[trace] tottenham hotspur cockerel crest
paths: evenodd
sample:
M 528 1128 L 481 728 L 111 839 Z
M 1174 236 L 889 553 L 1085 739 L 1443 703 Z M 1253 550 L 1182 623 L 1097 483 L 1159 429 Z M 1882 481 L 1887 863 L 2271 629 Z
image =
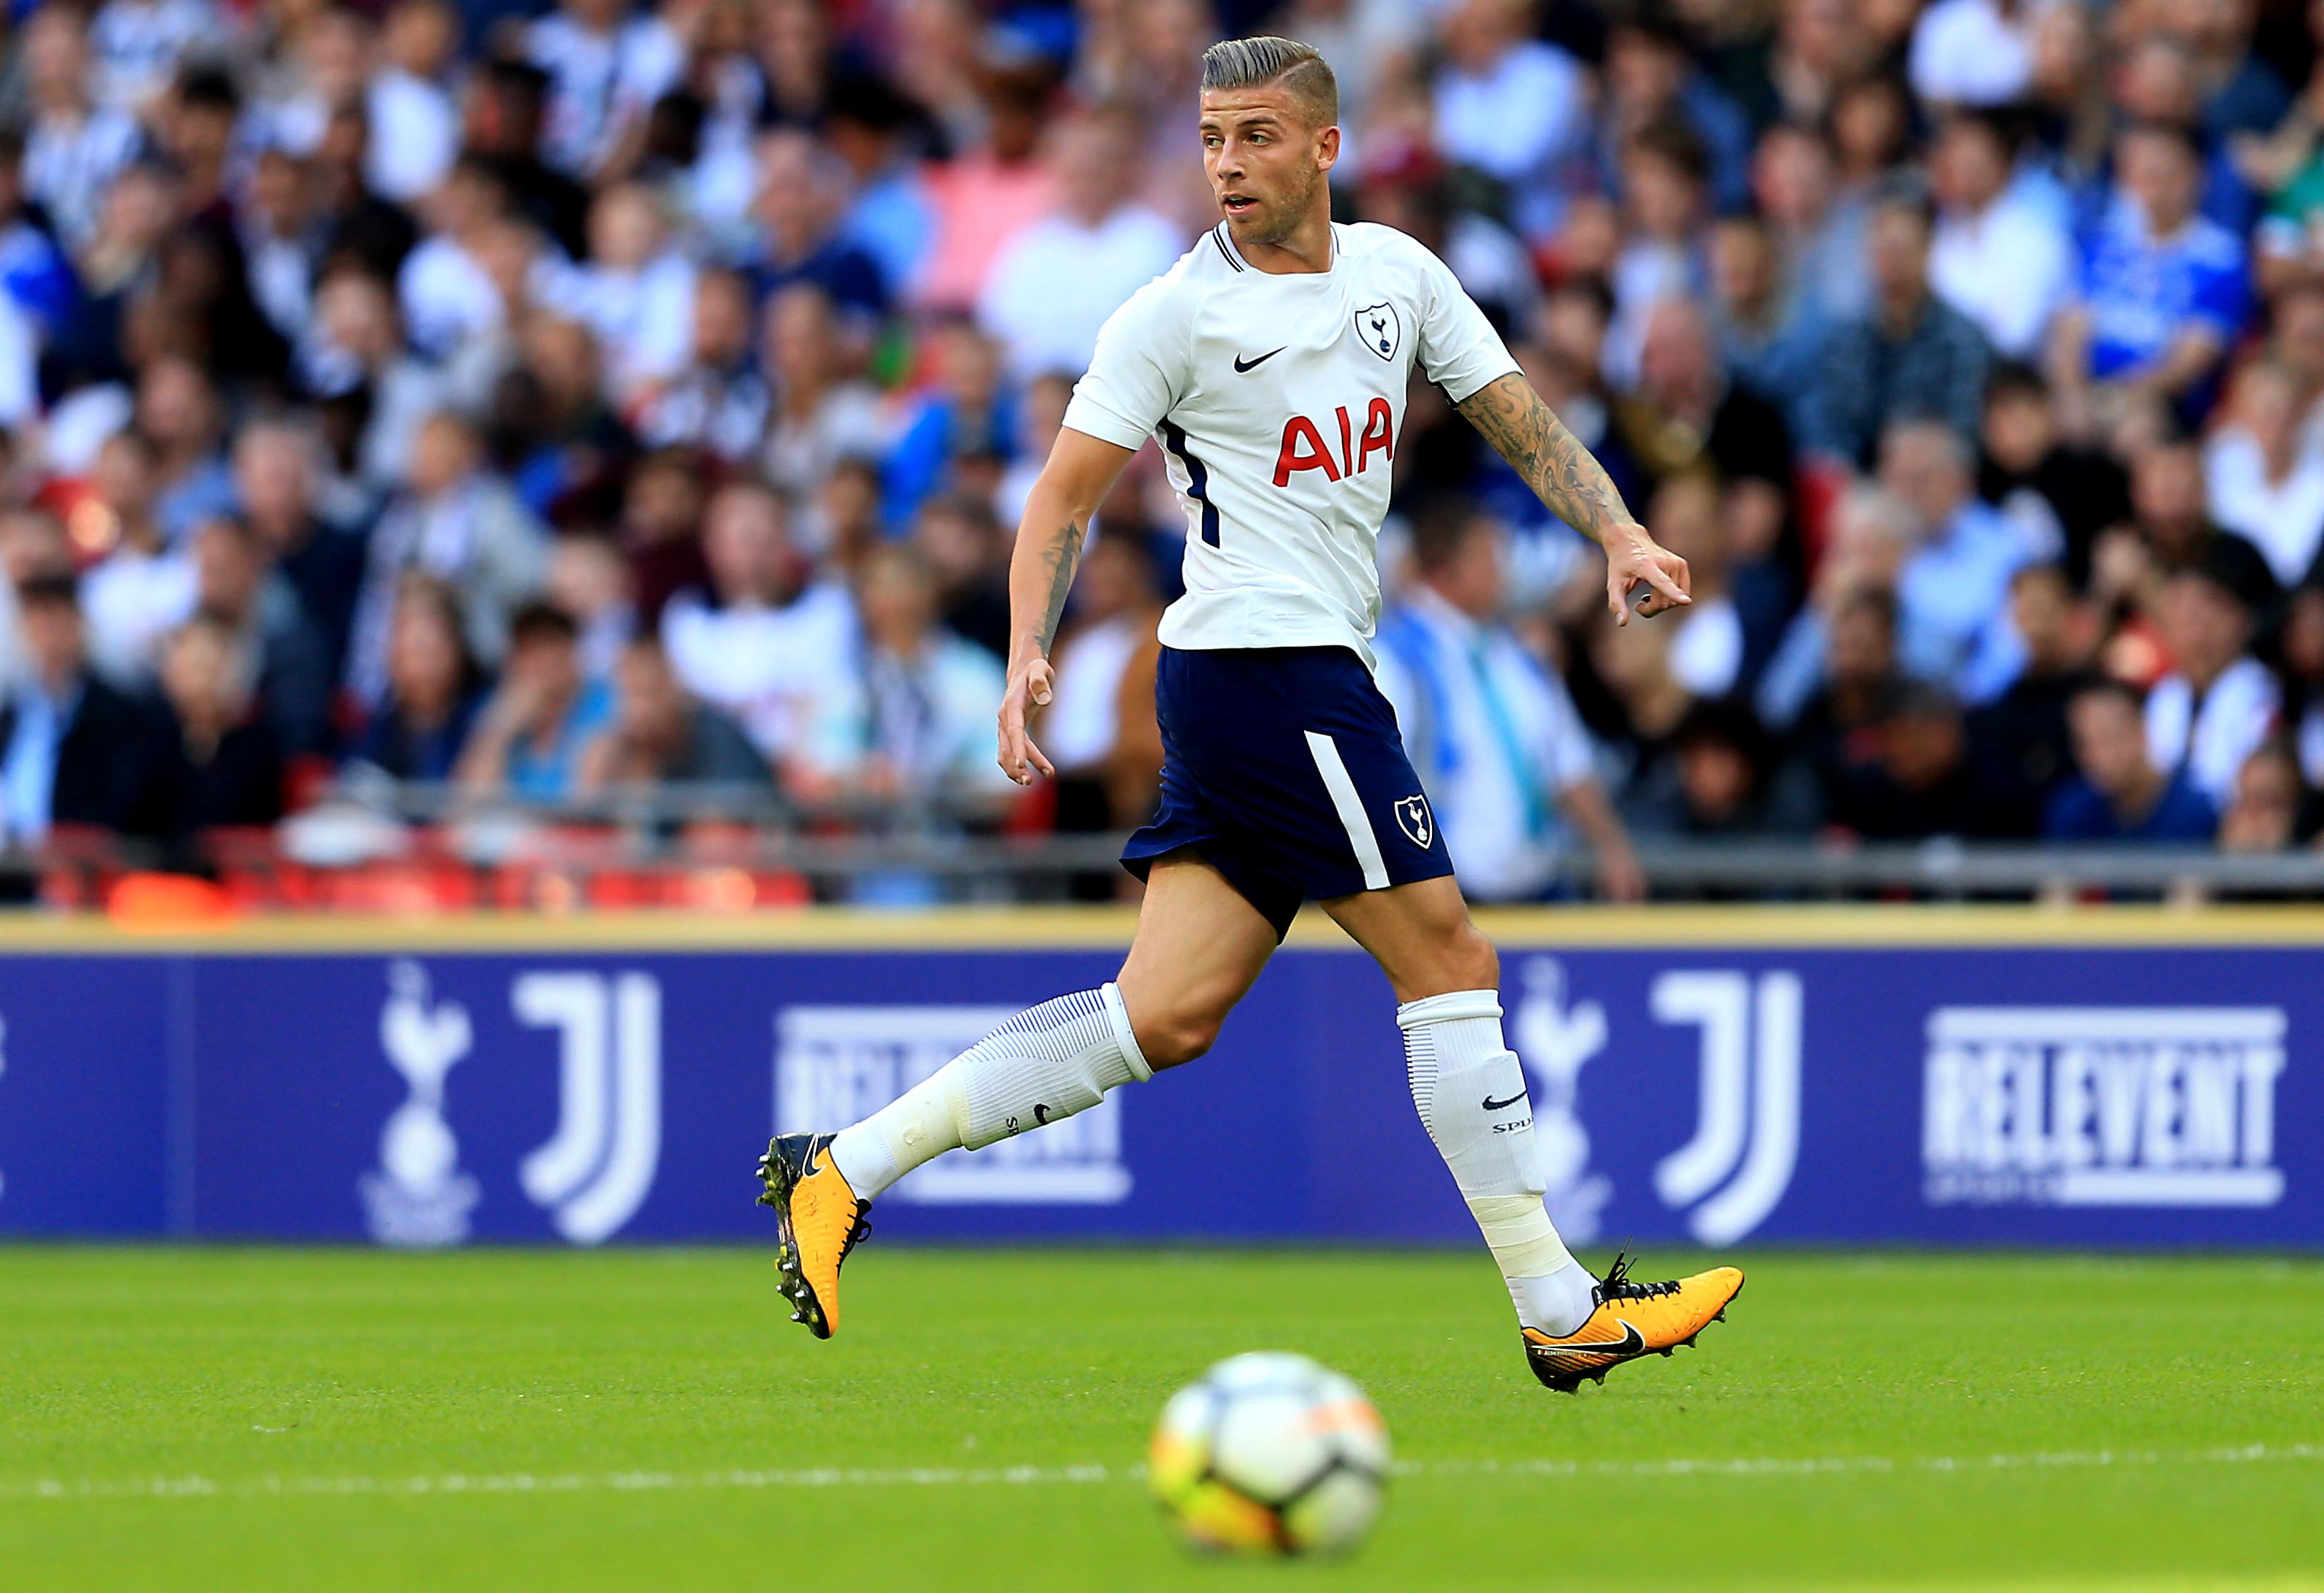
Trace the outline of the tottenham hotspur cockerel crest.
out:
M 1393 362 L 1400 343 L 1400 322 L 1394 306 L 1382 300 L 1358 310 L 1354 317 L 1357 334 L 1367 348 L 1384 361 Z
M 1394 811 L 1397 824 L 1414 843 L 1425 850 L 1429 846 L 1433 832 L 1430 811 L 1425 796 L 1417 795 L 1397 801 Z

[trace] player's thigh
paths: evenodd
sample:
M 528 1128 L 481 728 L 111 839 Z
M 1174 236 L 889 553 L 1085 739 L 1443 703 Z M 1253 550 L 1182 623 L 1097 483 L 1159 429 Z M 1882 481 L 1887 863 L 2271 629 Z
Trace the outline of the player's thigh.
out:
M 1489 941 L 1474 925 L 1454 877 L 1447 875 L 1332 898 L 1322 903 L 1329 914 L 1381 964 L 1400 1003 L 1459 990 L 1499 988 L 1498 957 Z
M 1154 861 L 1132 946 L 1116 981 L 1141 1049 L 1149 1064 L 1158 1069 L 1188 1061 L 1207 1050 L 1225 1016 L 1250 989 L 1278 943 L 1275 930 L 1265 916 L 1213 866 L 1193 852 L 1180 851 Z

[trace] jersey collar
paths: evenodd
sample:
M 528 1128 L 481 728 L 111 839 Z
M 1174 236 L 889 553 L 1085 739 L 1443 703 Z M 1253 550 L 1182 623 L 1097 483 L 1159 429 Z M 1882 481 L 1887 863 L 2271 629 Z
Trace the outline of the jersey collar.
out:
M 1255 272 L 1256 268 L 1250 267 L 1231 238 L 1230 224 L 1222 220 L 1212 229 L 1212 238 L 1229 265 L 1237 272 Z M 1318 274 L 1328 277 L 1335 268 L 1341 253 L 1339 224 L 1329 224 L 1332 252 L 1331 262 L 1325 273 L 1294 273 L 1298 274 Z

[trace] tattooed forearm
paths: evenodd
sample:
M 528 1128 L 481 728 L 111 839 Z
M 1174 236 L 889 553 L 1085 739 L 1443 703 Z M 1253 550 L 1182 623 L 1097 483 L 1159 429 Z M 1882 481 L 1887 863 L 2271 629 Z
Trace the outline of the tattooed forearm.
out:
M 1511 372 L 1486 386 L 1458 406 L 1459 410 L 1517 472 L 1551 511 L 1582 533 L 1603 543 L 1605 531 L 1634 520 L 1602 466 L 1563 425 L 1522 374 Z
M 1055 640 L 1085 535 L 1085 527 L 1070 520 L 1063 526 L 1049 547 L 1041 550 L 1047 558 L 1047 595 L 1038 638 L 1039 649 L 1046 654 Z

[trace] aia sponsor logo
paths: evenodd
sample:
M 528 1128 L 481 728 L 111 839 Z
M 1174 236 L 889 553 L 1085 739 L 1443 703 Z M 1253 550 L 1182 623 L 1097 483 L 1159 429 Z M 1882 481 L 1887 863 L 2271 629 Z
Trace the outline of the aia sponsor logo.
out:
M 1394 414 L 1387 398 L 1375 396 L 1364 409 L 1360 425 L 1348 405 L 1338 406 L 1323 425 L 1303 414 L 1291 417 L 1284 425 L 1272 481 L 1277 489 L 1286 487 L 1294 474 L 1305 471 L 1321 471 L 1327 481 L 1335 483 L 1368 471 L 1376 453 L 1385 463 L 1394 460 Z M 1329 445 L 1335 433 L 1336 454 Z

